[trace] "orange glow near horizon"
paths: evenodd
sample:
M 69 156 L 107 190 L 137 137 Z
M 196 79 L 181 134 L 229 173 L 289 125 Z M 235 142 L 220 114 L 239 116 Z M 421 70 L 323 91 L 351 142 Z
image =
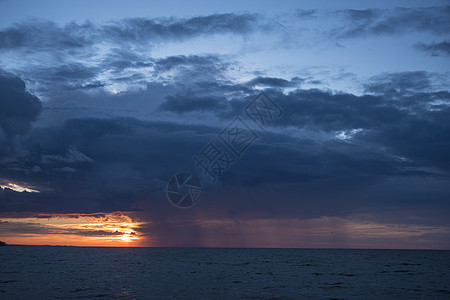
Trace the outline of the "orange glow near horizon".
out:
M 240 220 L 239 222 L 228 218 L 208 219 L 204 218 L 189 220 L 179 223 L 179 219 L 165 219 L 168 227 L 178 226 L 176 232 L 154 231 L 149 222 L 142 222 L 146 215 L 143 213 L 139 219 L 137 213 L 116 212 L 112 213 L 80 214 L 42 214 L 31 217 L 24 215 L 8 215 L 4 218 L 0 218 L 0 239 L 8 244 L 110 247 L 147 247 L 151 246 L 166 247 L 226 247 L 245 248 L 249 247 L 264 248 L 349 248 L 372 249 L 450 249 L 450 226 L 427 226 L 416 224 L 397 224 L 366 221 L 368 217 L 364 215 L 355 215 L 351 218 L 331 217 L 322 217 L 307 219 L 284 219 L 268 218 Z M 194 236 L 190 230 L 193 225 L 196 229 Z M 150 239 L 146 233 L 152 228 Z
M 48 245 L 112 247 L 130 247 L 142 246 L 145 239 L 138 231 L 139 227 L 146 222 L 139 222 L 128 213 L 118 212 L 113 213 L 81 214 L 52 214 L 44 215 L 42 214 L 27 218 L 17 217 L 1 218 L 0 236 L 7 244 L 40 245 Z

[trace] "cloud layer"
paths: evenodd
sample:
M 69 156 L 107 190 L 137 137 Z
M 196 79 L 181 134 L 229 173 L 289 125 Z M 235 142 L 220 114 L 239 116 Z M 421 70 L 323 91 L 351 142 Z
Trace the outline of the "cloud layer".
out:
M 31 129 L 32 123 L 36 121 L 41 111 L 41 103 L 38 98 L 25 91 L 25 83 L 20 79 L 9 74 L 2 73 L 0 69 L 0 160 L 7 155 L 14 155 L 18 151 L 16 141 L 18 136 L 22 136 L 28 133 Z
M 391 228 L 390 235 L 381 238 L 384 244 L 405 232 L 417 247 L 430 233 L 439 235 L 433 241 L 443 247 L 442 239 L 448 236 L 450 153 L 450 94 L 446 73 L 430 69 L 414 69 L 377 71 L 363 70 L 360 76 L 340 66 L 334 74 L 330 65 L 306 66 L 308 46 L 324 54 L 321 60 L 345 50 L 351 56 L 361 50 L 352 44 L 367 38 L 406 37 L 408 50 L 426 59 L 447 60 L 448 7 L 323 11 L 298 11 L 271 19 L 263 15 L 230 13 L 180 18 L 137 18 L 117 20 L 102 24 L 72 22 L 62 26 L 43 20 L 29 20 L 0 29 L 0 66 L 12 74 L 0 73 L 0 202 L 0 216 L 24 218 L 38 215 L 73 214 L 105 214 L 118 211 L 139 214 L 145 221 L 135 229 L 143 236 L 151 236 L 153 245 L 220 245 L 214 238 L 219 232 L 228 246 L 236 235 L 244 245 L 262 245 L 263 236 L 245 241 L 261 227 L 277 233 L 287 226 L 316 226 L 314 236 L 297 228 L 282 235 L 286 242 L 296 236 L 313 240 L 335 225 L 341 229 L 336 245 L 364 245 L 350 238 L 352 233 L 367 229 L 376 241 L 377 228 Z M 197 173 L 204 185 L 205 193 L 199 205 L 192 210 L 178 211 L 166 200 L 165 189 L 171 175 L 184 171 Z M 193 159 L 211 141 L 234 159 L 233 164 L 215 183 L 209 182 Z M 235 117 L 244 122 L 257 138 L 240 157 L 234 156 L 219 136 Z M 261 128 L 244 111 L 262 90 L 283 110 L 279 117 Z M 120 235 L 116 232 L 64 230 L 18 222 L 3 226 L 7 232 L 94 236 Z M 432 35 L 428 40 L 410 38 L 417 35 Z M 313 25 L 325 19 L 323 28 Z M 395 226 L 410 226 L 404 232 Z M 354 87 L 347 90 L 342 82 Z M 212 45 L 215 51 L 203 50 Z M 257 108 L 269 114 L 262 105 Z M 328 88 L 332 83 L 340 88 Z

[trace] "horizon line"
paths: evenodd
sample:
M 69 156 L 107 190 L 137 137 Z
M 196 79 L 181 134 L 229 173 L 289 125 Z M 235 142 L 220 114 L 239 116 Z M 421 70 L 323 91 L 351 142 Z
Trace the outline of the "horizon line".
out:
M 203 246 L 96 246 L 56 245 L 41 244 L 41 245 L 14 244 L 7 244 L 4 246 L 10 246 L 17 247 L 15 246 L 46 247 L 66 247 L 89 248 L 182 248 L 205 249 L 287 249 L 310 250 L 401 250 L 424 251 L 450 251 L 450 249 L 440 248 L 357 248 L 335 247 L 336 248 L 328 247 L 229 247 L 221 246 L 223 247 Z

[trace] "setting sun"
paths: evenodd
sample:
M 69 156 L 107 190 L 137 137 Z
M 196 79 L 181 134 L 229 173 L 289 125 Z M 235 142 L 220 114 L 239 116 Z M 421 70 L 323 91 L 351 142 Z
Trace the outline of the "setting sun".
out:
M 124 242 L 131 242 L 133 240 L 137 239 L 137 238 L 127 234 L 125 234 L 121 236 L 121 240 Z

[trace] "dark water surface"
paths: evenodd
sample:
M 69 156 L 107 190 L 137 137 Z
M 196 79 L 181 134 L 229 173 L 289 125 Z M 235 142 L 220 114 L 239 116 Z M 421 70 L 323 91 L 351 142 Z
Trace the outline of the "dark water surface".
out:
M 0 248 L 0 299 L 81 299 L 85 298 L 104 299 L 300 299 L 308 298 L 315 299 L 341 298 L 346 299 L 450 299 L 450 251 L 394 250 L 268 249 L 216 249 L 194 248 L 97 248 L 30 246 L 9 246 Z

